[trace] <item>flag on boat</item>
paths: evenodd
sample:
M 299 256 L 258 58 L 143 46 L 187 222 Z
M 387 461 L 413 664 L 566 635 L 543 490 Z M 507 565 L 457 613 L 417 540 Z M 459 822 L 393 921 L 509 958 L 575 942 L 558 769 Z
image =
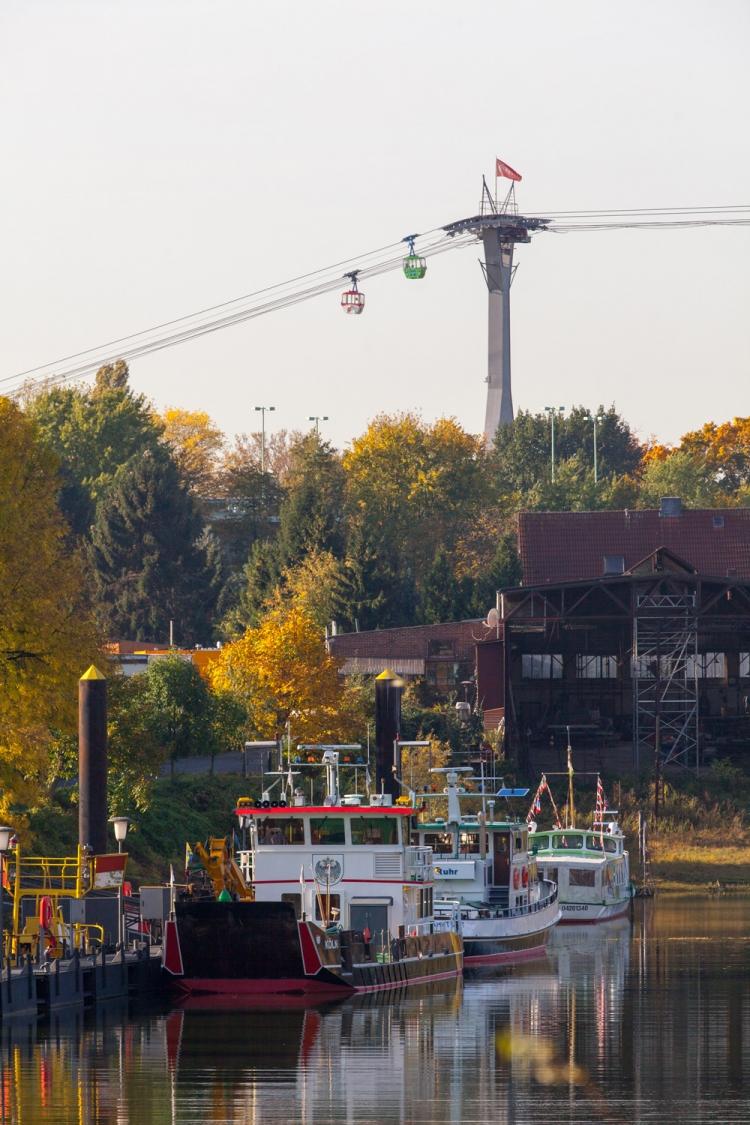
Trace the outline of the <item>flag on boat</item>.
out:
M 523 179 L 521 175 L 506 163 L 499 158 L 496 158 L 496 177 L 502 177 L 507 178 L 515 182 L 519 182 Z
M 187 878 L 193 859 L 194 852 L 187 841 L 185 847 L 185 877 Z
M 93 889 L 102 889 L 122 886 L 127 858 L 127 854 L 121 853 L 98 855 L 94 856 L 94 870 Z

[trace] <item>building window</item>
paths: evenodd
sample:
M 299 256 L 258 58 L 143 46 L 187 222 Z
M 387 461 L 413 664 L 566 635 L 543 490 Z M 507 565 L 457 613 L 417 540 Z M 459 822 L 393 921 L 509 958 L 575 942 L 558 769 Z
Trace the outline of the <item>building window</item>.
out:
M 617 660 L 616 656 L 576 654 L 576 677 L 583 679 L 617 679 Z
M 607 576 L 624 574 L 625 566 L 624 555 L 604 555 L 603 560 L 603 574 Z
M 741 652 L 739 655 L 739 676 L 742 678 L 750 678 L 750 652 Z
M 688 657 L 686 662 L 688 679 L 694 676 L 705 679 L 725 679 L 725 653 L 708 652 Z
M 433 639 L 428 641 L 428 657 L 435 658 L 452 658 L 455 654 L 455 642 L 451 640 L 439 640 Z
M 522 654 L 522 678 L 529 679 L 562 679 L 563 671 L 563 659 L 562 654 Z

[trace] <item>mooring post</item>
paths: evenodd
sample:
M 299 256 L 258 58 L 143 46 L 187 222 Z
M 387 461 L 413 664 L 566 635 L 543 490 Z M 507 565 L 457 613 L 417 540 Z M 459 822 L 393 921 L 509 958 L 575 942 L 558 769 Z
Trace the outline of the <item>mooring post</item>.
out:
M 89 845 L 95 855 L 107 853 L 107 682 L 103 674 L 92 664 L 79 681 L 79 843 L 82 848 Z

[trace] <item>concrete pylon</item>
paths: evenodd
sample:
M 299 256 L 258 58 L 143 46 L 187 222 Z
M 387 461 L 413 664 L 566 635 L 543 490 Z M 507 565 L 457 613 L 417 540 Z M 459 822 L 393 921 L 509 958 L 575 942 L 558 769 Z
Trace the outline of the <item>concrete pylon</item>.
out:
M 510 289 L 512 280 L 514 243 L 503 236 L 504 231 L 494 228 L 485 228 L 481 234 L 485 255 L 485 276 L 488 289 L 488 365 L 486 411 L 484 429 L 485 444 L 490 447 L 493 443 L 498 428 L 513 421 L 514 417 L 511 384 L 510 319 Z

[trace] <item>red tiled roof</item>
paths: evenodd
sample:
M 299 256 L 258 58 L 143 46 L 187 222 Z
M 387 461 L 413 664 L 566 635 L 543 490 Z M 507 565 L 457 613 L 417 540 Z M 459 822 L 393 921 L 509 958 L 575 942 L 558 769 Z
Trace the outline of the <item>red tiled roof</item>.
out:
M 663 516 L 656 510 L 577 512 L 523 512 L 519 514 L 519 549 L 523 570 L 523 584 L 527 586 L 598 578 L 604 575 L 604 555 L 623 556 L 626 572 L 659 547 L 665 547 L 692 565 L 698 573 L 708 576 L 750 579 L 750 509 L 683 510 L 680 516 Z
M 415 658 L 423 660 L 429 658 L 439 658 L 439 653 L 428 650 L 428 642 L 453 642 L 453 657 L 447 655 L 448 659 L 473 661 L 475 640 L 485 632 L 481 627 L 481 619 L 473 619 L 464 621 L 407 627 L 390 628 L 341 634 L 330 637 L 328 643 L 331 654 L 338 659 L 365 658 L 388 660 Z

